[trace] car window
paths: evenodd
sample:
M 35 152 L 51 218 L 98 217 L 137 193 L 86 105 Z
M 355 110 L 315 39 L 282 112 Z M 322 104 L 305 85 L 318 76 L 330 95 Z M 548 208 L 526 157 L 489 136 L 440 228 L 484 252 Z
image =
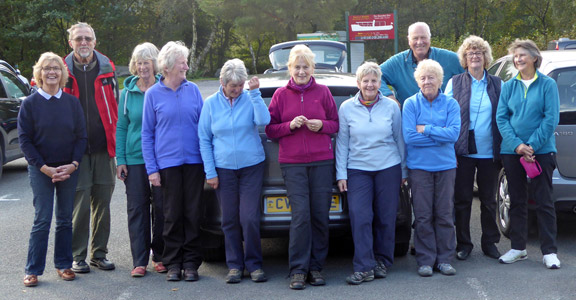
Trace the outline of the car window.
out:
M 15 76 L 9 73 L 4 71 L 0 71 L 0 80 L 2 81 L 6 93 L 8 98 L 19 98 L 27 96 L 27 89 L 23 83 Z
M 501 62 L 498 62 L 496 63 L 487 70 L 487 72 L 491 75 L 496 75 L 496 74 L 498 70 L 501 65 Z
M 513 60 L 506 60 L 498 76 L 504 81 L 508 81 L 509 80 L 515 75 L 519 72 L 518 71 L 515 67 L 512 61 Z
M 560 102 L 560 125 L 576 125 L 576 67 L 568 68 L 556 69 L 549 74 L 550 77 L 556 80 L 558 87 Z

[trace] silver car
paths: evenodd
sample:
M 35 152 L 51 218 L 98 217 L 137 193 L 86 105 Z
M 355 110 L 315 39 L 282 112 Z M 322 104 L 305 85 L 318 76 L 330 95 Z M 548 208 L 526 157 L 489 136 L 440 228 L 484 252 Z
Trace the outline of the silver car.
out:
M 567 212 L 576 213 L 576 108 L 576 50 L 566 50 L 564 51 L 542 51 L 543 61 L 539 69 L 540 72 L 554 79 L 558 85 L 560 101 L 560 121 L 555 131 L 557 151 L 557 168 L 553 174 L 553 198 L 557 212 Z M 502 233 L 507 237 L 510 230 L 509 217 L 510 200 L 505 172 L 502 170 L 499 175 L 497 195 L 498 207 L 497 222 Z M 506 82 L 519 72 L 514 67 L 511 54 L 499 59 L 488 69 L 488 73 L 498 76 Z M 534 208 L 535 204 L 533 200 L 529 200 L 529 208 Z

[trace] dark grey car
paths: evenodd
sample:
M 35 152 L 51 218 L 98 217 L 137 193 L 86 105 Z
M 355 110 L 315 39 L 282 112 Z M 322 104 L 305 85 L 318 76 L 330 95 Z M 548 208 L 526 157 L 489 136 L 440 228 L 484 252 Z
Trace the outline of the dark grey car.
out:
M 273 62 L 274 69 L 270 69 L 264 75 L 258 75 L 260 82 L 260 89 L 263 98 L 268 106 L 276 89 L 286 85 L 289 79 L 286 66 L 289 51 L 295 44 L 304 43 L 308 45 L 316 55 L 317 64 L 314 76 L 317 83 L 328 86 L 338 107 L 346 100 L 359 92 L 354 74 L 340 73 L 341 65 L 344 60 L 346 47 L 342 43 L 326 41 L 298 41 L 284 43 L 273 46 L 270 51 L 270 57 Z M 261 234 L 263 238 L 273 237 L 288 236 L 291 217 L 289 201 L 278 161 L 278 154 L 279 146 L 277 142 L 267 138 L 263 126 L 259 130 L 266 155 L 266 168 L 261 197 Z M 223 259 L 223 235 L 221 229 L 221 216 L 219 204 L 214 192 L 209 186 L 205 185 L 203 206 L 205 218 L 202 222 L 204 255 L 206 260 Z M 404 188 L 402 198 L 397 215 L 396 230 L 396 255 L 402 255 L 406 254 L 410 244 L 412 215 L 410 203 L 409 192 Z M 350 229 L 346 193 L 340 193 L 334 183 L 329 227 L 331 236 L 345 236 L 350 235 Z
M 557 151 L 557 168 L 552 175 L 553 185 L 553 198 L 557 212 L 567 212 L 576 213 L 576 154 L 575 150 L 576 142 L 576 50 L 566 50 L 564 51 L 542 51 L 543 61 L 539 71 L 555 80 L 558 86 L 560 101 L 560 121 L 555 131 Z M 507 182 L 504 170 L 500 172 L 497 196 L 498 206 L 497 220 L 502 233 L 507 237 L 510 229 L 508 213 L 510 206 L 510 201 Z M 505 82 L 518 73 L 513 64 L 512 56 L 508 55 L 497 60 L 489 69 L 488 73 L 501 77 Z M 535 203 L 530 199 L 529 207 L 534 209 Z

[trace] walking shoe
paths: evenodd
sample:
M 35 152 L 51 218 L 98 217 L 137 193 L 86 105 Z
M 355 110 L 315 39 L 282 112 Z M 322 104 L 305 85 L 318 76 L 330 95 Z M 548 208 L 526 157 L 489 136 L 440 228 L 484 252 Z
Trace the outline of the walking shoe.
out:
M 228 273 L 225 278 L 225 282 L 231 284 L 237 283 L 241 282 L 242 275 L 242 271 L 241 271 L 238 269 L 230 269 Z
M 86 260 L 82 260 L 78 261 L 74 261 L 73 263 L 72 270 L 73 271 L 76 273 L 86 273 L 90 272 L 90 269 L 89 265 L 84 261 Z
M 184 271 L 184 280 L 187 281 L 197 281 L 199 280 L 199 276 L 198 271 L 192 268 L 185 268 Z
M 102 270 L 113 270 L 115 269 L 115 265 L 112 262 L 105 258 L 92 258 L 90 261 L 90 265 Z
M 469 256 L 471 252 L 468 250 L 462 250 L 457 252 L 456 257 L 459 260 L 466 260 Z
M 375 277 L 375 273 L 374 270 L 371 270 L 367 272 L 355 272 L 351 275 L 346 278 L 346 282 L 349 284 L 358 285 L 362 283 L 362 282 L 366 282 L 373 281 Z
M 23 281 L 24 285 L 27 287 L 34 287 L 38 285 L 38 280 L 37 275 L 26 275 Z
M 387 275 L 387 269 L 384 263 L 385 262 L 381 260 L 377 260 L 377 264 L 375 267 L 373 271 L 374 273 L 374 277 L 377 278 L 385 278 Z
M 57 273 L 59 277 L 66 281 L 71 281 L 75 279 L 75 273 L 70 269 L 61 269 L 63 270 L 57 269 Z
M 456 274 L 456 270 L 450 265 L 452 264 L 445 263 L 441 263 L 437 265 L 437 268 L 438 270 L 441 274 L 449 276 L 454 275 Z
M 267 278 L 263 270 L 262 269 L 258 269 L 250 273 L 251 279 L 254 282 L 263 282 L 267 281 Z
M 181 279 L 181 273 L 182 273 L 180 268 L 171 268 L 167 270 L 166 280 L 169 281 L 180 281 Z
M 307 278 L 311 286 L 318 286 L 325 285 L 326 283 L 324 278 L 320 271 L 310 271 Z
M 524 260 L 527 259 L 527 253 L 526 249 L 522 250 L 511 249 L 499 258 L 499 262 L 501 263 L 510 264 L 520 260 Z
M 306 274 L 301 273 L 298 273 L 291 275 L 290 286 L 291 289 L 297 290 L 301 290 L 305 288 L 306 287 L 305 283 L 306 279 Z
M 144 266 L 136 266 L 131 272 L 131 276 L 134 277 L 141 277 L 145 276 L 146 272 L 146 267 Z
M 433 271 L 432 267 L 427 265 L 422 265 L 424 266 L 420 266 L 418 270 L 418 274 L 422 277 L 429 277 L 433 275 Z
M 499 259 L 500 256 L 502 256 L 497 247 L 493 244 L 490 244 L 492 245 L 482 247 L 482 250 L 485 256 L 495 259 Z
M 153 265 L 156 272 L 161 273 L 165 273 L 167 272 L 167 268 L 164 266 L 162 262 L 154 262 L 153 260 Z
M 543 262 L 549 270 L 550 269 L 559 269 L 561 264 L 558 258 L 557 259 L 557 254 L 553 253 L 542 256 L 544 257 L 543 258 Z

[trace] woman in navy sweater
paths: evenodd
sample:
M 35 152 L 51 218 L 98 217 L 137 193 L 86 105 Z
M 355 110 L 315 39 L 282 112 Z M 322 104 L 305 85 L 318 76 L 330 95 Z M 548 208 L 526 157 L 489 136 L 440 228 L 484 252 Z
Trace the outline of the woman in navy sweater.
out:
M 33 70 L 39 90 L 23 101 L 18 118 L 18 127 L 20 146 L 29 164 L 29 173 L 30 183 L 33 193 L 33 204 L 35 208 L 34 222 L 30 236 L 27 263 L 25 271 L 24 285 L 30 287 L 38 285 L 38 277 L 44 273 L 49 234 L 53 211 L 56 206 L 56 221 L 54 263 L 58 275 L 65 281 L 75 280 L 75 274 L 71 269 L 73 260 L 72 253 L 72 213 L 77 181 L 77 170 L 86 146 L 87 139 L 83 111 L 77 98 L 69 94 L 63 93 L 61 88 L 67 83 L 68 73 L 63 71 L 65 67 L 61 58 L 54 53 L 48 52 L 42 55 Z M 54 207 L 54 189 L 56 193 L 56 204 Z

